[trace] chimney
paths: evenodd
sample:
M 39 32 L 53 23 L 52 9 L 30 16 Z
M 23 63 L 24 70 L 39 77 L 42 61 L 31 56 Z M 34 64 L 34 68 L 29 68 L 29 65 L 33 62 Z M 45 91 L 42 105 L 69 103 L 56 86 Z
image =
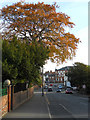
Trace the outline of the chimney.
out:
M 52 73 L 52 70 L 50 70 L 50 73 Z

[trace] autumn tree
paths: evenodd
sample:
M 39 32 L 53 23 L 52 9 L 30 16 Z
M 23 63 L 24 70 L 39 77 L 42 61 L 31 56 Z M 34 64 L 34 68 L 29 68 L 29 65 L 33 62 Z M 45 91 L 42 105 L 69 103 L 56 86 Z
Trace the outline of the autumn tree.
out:
M 57 61 L 57 63 L 61 62 L 61 63 L 65 61 L 67 59 L 73 59 L 71 58 L 75 55 L 75 51 L 79 42 L 79 39 L 74 36 L 75 35 L 65 31 L 65 27 L 73 28 L 74 27 L 74 23 L 70 21 L 70 17 L 64 13 L 60 12 L 56 12 L 57 7 L 56 3 L 51 5 L 38 2 L 37 4 L 32 3 L 32 4 L 22 2 L 18 2 L 8 6 L 6 6 L 1 9 L 1 18 L 3 22 L 2 23 L 2 27 L 4 27 L 2 34 L 3 39 L 9 37 L 10 39 L 13 35 L 13 34 L 17 35 L 18 38 L 21 38 L 25 40 L 28 40 L 29 43 L 32 43 L 32 41 L 37 41 L 39 44 L 41 40 L 42 41 L 43 41 L 45 47 L 48 46 L 50 50 L 50 54 L 49 55 L 50 59 L 54 62 Z

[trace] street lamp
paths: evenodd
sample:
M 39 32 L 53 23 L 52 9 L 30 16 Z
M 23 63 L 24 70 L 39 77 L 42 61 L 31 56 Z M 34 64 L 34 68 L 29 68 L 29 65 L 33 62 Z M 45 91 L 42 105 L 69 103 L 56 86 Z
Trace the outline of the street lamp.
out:
M 29 85 L 29 81 L 27 81 L 26 84 L 26 89 L 28 89 Z
M 5 79 L 4 86 L 7 87 L 11 84 L 11 82 L 8 78 L 6 81 Z
M 43 79 L 43 65 L 42 67 L 42 96 L 44 96 L 44 92 L 43 83 L 44 82 Z

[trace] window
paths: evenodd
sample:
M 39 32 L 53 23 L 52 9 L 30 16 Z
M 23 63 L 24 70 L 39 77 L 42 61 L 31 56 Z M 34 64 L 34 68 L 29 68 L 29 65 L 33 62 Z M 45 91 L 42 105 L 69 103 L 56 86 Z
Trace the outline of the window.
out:
M 48 75 L 46 75 L 46 78 L 48 78 Z
M 58 76 L 60 77 L 60 73 Z

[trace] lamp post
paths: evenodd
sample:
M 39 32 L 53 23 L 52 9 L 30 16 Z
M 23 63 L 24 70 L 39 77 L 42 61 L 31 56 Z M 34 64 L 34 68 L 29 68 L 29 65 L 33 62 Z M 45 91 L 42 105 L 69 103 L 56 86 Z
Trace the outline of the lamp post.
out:
M 13 78 L 11 81 L 11 110 L 13 110 L 14 106 L 14 88 L 15 84 Z
M 44 96 L 44 92 L 43 83 L 43 65 L 42 67 L 42 96 Z
M 11 82 L 8 78 L 7 81 L 6 79 L 4 83 L 5 87 L 6 87 L 10 86 Z

